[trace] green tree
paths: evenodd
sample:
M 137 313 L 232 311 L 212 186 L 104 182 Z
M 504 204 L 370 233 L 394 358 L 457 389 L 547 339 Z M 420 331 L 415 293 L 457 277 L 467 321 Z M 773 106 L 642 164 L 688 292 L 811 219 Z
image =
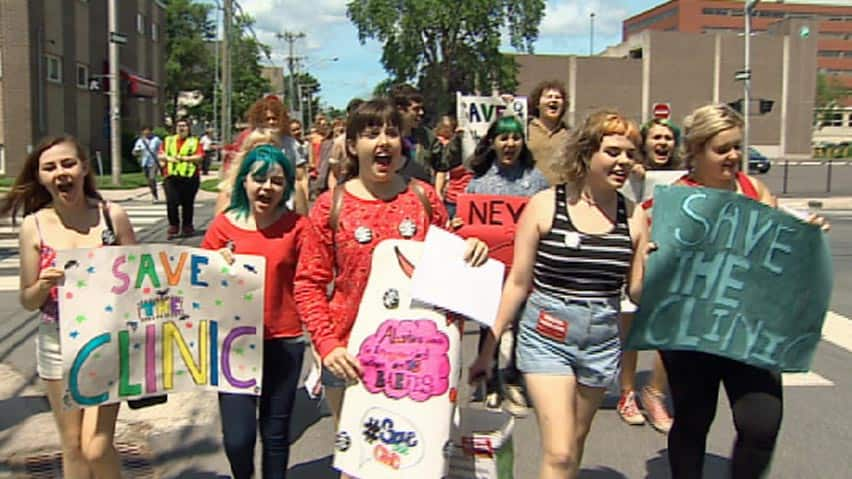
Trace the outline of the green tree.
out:
M 199 3 L 192 0 L 168 0 L 166 4 L 166 69 L 165 94 L 169 102 L 167 113 L 173 118 L 177 115 L 178 105 L 178 94 L 182 91 L 199 90 L 203 92 L 212 91 L 213 72 L 212 53 L 206 42 L 215 35 L 215 25 L 210 19 L 211 5 Z
M 828 120 L 834 115 L 831 110 L 837 107 L 842 99 L 847 96 L 852 95 L 852 91 L 844 86 L 838 79 L 823 72 L 818 72 L 817 76 L 815 106 L 814 114 L 817 127 L 821 128 L 824 122 Z
M 431 114 L 453 110 L 455 92 L 490 91 L 494 88 L 504 91 L 512 91 L 516 86 L 516 67 L 513 57 L 499 53 L 502 33 L 508 34 L 510 45 L 518 51 L 532 52 L 545 7 L 545 0 L 467 0 L 460 2 L 451 2 L 444 0 L 351 0 L 347 5 L 347 15 L 356 27 L 362 44 L 368 39 L 376 39 L 384 44 L 381 62 L 391 77 L 391 82 L 415 80 L 424 95 L 427 109 Z
M 262 43 L 256 38 L 253 28 L 255 21 L 248 13 L 235 16 L 235 27 L 231 45 L 232 83 L 232 121 L 237 121 L 244 118 L 245 114 L 252 104 L 265 95 L 271 92 L 271 85 L 268 79 L 261 77 L 261 62 L 262 58 L 270 59 L 270 47 Z

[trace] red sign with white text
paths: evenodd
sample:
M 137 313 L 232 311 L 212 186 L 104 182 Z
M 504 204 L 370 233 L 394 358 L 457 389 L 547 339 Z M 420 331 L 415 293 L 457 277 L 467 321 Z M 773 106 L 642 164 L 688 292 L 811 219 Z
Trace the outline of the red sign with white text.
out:
M 498 195 L 466 194 L 460 194 L 457 199 L 457 209 L 456 216 L 462 219 L 465 224 L 455 232 L 464 238 L 475 237 L 488 243 L 491 258 L 501 261 L 508 266 L 512 265 L 515 229 L 521 214 L 530 198 L 522 197 Z

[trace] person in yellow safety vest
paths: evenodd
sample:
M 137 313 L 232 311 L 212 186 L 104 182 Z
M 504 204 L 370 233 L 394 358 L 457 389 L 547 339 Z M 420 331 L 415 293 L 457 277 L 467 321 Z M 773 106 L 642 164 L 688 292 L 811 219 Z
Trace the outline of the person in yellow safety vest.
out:
M 204 151 L 198 138 L 190 135 L 189 121 L 180 118 L 176 123 L 176 134 L 166 137 L 160 149 L 158 157 L 165 176 L 163 183 L 163 188 L 166 194 L 167 212 L 169 226 L 166 239 L 172 239 L 179 236 L 188 237 L 195 235 L 193 223 L 193 212 L 195 198 L 200 186 L 199 166 L 203 160 Z

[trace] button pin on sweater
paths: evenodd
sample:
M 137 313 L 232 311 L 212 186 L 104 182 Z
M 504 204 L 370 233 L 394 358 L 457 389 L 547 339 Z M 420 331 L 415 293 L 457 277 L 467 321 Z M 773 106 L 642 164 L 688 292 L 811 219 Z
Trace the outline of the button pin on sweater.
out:
M 398 227 L 399 233 L 406 239 L 410 239 L 416 234 L 417 230 L 417 225 L 409 218 L 407 218 L 401 222 Z
M 354 234 L 356 241 L 361 244 L 366 244 L 372 241 L 373 235 L 372 231 L 368 228 L 364 226 L 360 226 L 354 230 Z

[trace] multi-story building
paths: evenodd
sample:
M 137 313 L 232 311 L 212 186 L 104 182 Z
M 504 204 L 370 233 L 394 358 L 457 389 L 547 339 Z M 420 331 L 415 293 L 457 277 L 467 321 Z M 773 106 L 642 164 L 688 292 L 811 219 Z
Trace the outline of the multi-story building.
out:
M 798 34 L 817 37 L 817 70 L 838 78 L 847 88 L 852 88 L 852 2 L 848 0 L 763 0 L 757 6 L 753 16 L 753 31 L 758 35 L 767 30 L 771 24 L 783 19 L 807 18 L 815 21 L 815 28 Z M 744 30 L 744 2 L 728 0 L 671 0 L 624 20 L 622 27 L 622 40 L 627 41 L 629 37 L 646 30 L 676 31 L 694 33 L 734 32 L 739 33 Z
M 632 119 L 642 123 L 653 117 L 655 104 L 667 104 L 672 120 L 679 124 L 691 110 L 706 103 L 735 102 L 743 97 L 743 84 L 735 79 L 735 72 L 743 67 L 743 38 L 731 32 L 687 33 L 672 31 L 646 30 L 596 56 L 548 55 L 515 55 L 519 68 L 517 93 L 529 95 L 536 83 L 546 79 L 558 79 L 566 84 L 568 97 L 567 123 L 577 125 L 593 110 L 605 107 L 616 108 Z M 765 34 L 752 39 L 752 98 L 773 101 L 771 112 L 760 115 L 755 102 L 750 119 L 751 143 L 770 157 L 803 158 L 811 154 L 811 131 L 816 85 L 817 39 L 812 36 L 802 36 L 800 32 L 814 29 L 814 19 L 785 19 L 774 24 Z
M 5 0 L 0 3 L 0 175 L 16 175 L 26 155 L 42 137 L 67 133 L 76 136 L 91 155 L 102 154 L 105 166 L 109 164 L 108 75 L 108 50 L 109 42 L 107 0 Z M 119 19 L 118 33 L 126 35 L 126 43 L 120 46 L 120 78 L 122 94 L 121 111 L 123 132 L 136 132 L 142 124 L 156 125 L 162 122 L 165 72 L 165 4 L 159 0 L 117 0 Z

